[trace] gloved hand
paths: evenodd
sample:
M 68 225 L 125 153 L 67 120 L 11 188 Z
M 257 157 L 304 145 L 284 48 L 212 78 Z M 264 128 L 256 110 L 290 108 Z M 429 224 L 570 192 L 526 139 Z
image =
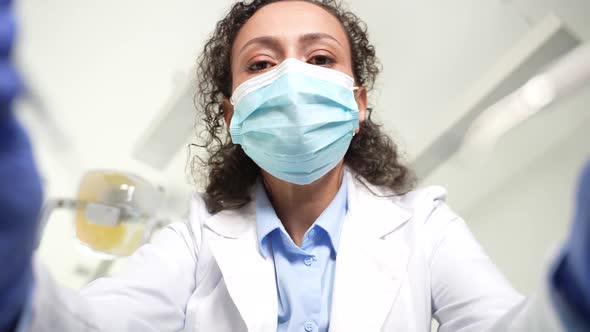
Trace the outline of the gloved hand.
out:
M 557 268 L 555 275 L 555 282 L 558 289 L 566 301 L 575 310 L 578 317 L 584 318 L 586 324 L 590 327 L 590 160 L 583 170 L 579 180 L 577 189 L 575 217 L 571 232 L 565 247 L 565 254 L 564 259 Z
M 32 281 L 31 257 L 36 244 L 37 226 L 37 220 L 42 202 L 42 191 L 39 177 L 34 164 L 29 143 L 25 133 L 15 120 L 13 114 L 8 113 L 3 109 L 4 114 L 0 118 L 0 260 L 3 266 L 0 270 L 0 331 L 10 330 L 27 300 Z
M 32 276 L 31 259 L 36 240 L 37 220 L 42 202 L 42 191 L 39 177 L 35 167 L 28 138 L 16 120 L 12 110 L 12 100 L 19 92 L 20 82 L 16 73 L 10 62 L 10 58 L 15 28 L 14 20 L 10 10 L 10 1 L 2 0 L 0 4 L 0 261 L 2 265 L 0 272 L 0 331 L 12 331 L 26 302 L 30 291 Z

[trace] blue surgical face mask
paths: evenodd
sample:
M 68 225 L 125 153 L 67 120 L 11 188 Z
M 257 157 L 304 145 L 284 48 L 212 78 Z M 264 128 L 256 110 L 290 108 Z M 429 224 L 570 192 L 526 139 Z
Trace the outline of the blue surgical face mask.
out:
M 354 94 L 354 79 L 339 71 L 309 64 L 290 58 L 274 68 L 241 84 L 234 92 L 231 101 L 235 107 L 230 127 L 230 134 L 234 144 L 240 144 L 247 155 L 265 171 L 282 180 L 301 185 L 312 183 L 334 168 L 343 158 L 349 146 L 355 130 L 359 125 L 359 113 Z

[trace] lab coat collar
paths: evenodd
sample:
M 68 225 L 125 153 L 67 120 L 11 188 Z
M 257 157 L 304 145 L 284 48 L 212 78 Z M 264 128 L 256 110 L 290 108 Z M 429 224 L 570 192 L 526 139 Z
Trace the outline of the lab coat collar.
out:
M 407 267 L 411 251 L 405 242 L 393 239 L 385 240 L 388 235 L 392 235 L 412 217 L 412 213 L 404 207 L 399 196 L 385 189 L 371 185 L 364 179 L 351 173 L 349 177 L 349 212 L 342 231 L 340 252 L 337 260 L 332 302 L 332 310 L 330 318 L 330 332 L 357 331 L 379 331 L 392 308 L 407 272 Z
M 347 169 L 344 176 L 347 182 L 348 196 L 348 213 L 370 221 L 362 224 L 363 232 L 368 232 L 379 238 L 383 237 L 392 232 L 411 218 L 412 214 L 391 191 L 373 185 L 355 173 Z M 236 239 L 256 229 L 256 205 L 254 200 L 238 210 L 224 210 L 210 217 L 205 223 L 206 227 L 223 237 Z M 390 214 L 384 216 L 386 212 Z
M 412 212 L 401 203 L 401 197 L 388 189 L 373 185 L 363 178 L 355 173 L 349 171 L 345 173 L 348 181 L 348 205 L 349 209 L 348 213 L 353 216 L 352 220 L 362 222 L 358 226 L 362 228 L 375 237 L 382 238 L 395 230 L 409 220 L 412 216 Z
M 222 211 L 205 221 L 205 227 L 211 230 L 219 236 L 208 242 L 212 254 L 220 269 L 228 292 L 249 331 L 276 331 L 277 325 L 278 306 L 275 276 L 272 255 L 268 258 L 264 257 L 259 250 L 256 231 L 255 205 L 251 203 L 239 209 L 232 211 Z
M 381 197 L 392 194 L 380 188 L 370 184 L 350 171 L 345 174 L 348 187 L 348 213 L 343 225 L 339 248 L 333 294 L 330 332 L 357 330 L 379 330 L 394 302 L 405 275 L 410 251 L 404 244 L 397 241 L 383 241 L 384 237 L 394 232 L 412 217 L 412 213 L 404 208 L 395 197 Z M 260 252 L 257 238 L 255 202 L 251 202 L 240 209 L 231 211 L 222 211 L 205 221 L 204 226 L 220 236 L 209 243 L 213 255 L 221 271 L 229 293 L 249 331 L 276 331 L 278 306 L 274 266 L 271 254 L 266 259 Z

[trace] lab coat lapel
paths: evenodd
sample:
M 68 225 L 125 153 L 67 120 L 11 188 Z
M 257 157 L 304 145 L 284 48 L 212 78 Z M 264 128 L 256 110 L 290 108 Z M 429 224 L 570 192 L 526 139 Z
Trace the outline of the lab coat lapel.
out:
M 249 331 L 276 331 L 277 325 L 278 304 L 275 279 L 274 266 L 271 258 L 265 259 L 261 254 L 259 250 L 256 232 L 255 204 L 251 203 L 241 209 L 234 211 L 223 211 L 214 216 L 206 223 L 207 227 L 219 235 L 210 245 L 212 254 L 220 269 L 225 283 L 232 300 L 236 306 Z
M 392 239 L 384 240 L 385 236 L 395 231 L 411 217 L 411 213 L 394 203 L 391 198 L 379 198 L 370 191 L 380 194 L 377 188 L 363 185 L 351 175 L 347 175 L 348 187 L 349 211 L 343 226 L 337 257 L 330 327 L 330 332 L 353 331 L 379 331 L 394 303 L 407 271 L 407 265 L 410 254 L 408 246 Z

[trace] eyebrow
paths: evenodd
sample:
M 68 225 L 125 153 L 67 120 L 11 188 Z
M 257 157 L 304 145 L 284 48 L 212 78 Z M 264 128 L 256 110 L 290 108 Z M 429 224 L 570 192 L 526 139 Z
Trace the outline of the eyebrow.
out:
M 274 50 L 280 50 L 280 44 L 279 40 L 275 37 L 271 36 L 262 36 L 251 39 L 247 42 L 241 47 L 240 52 L 241 52 L 246 48 L 251 45 L 256 44 L 262 45 Z M 326 33 L 308 33 L 303 35 L 298 39 L 302 43 L 307 44 L 323 39 L 327 39 L 335 41 L 338 45 L 343 46 L 337 39 L 330 35 Z
M 329 34 L 325 33 L 307 33 L 300 37 L 300 42 L 304 43 L 308 43 L 317 41 L 323 39 L 329 39 L 334 41 L 341 46 L 343 45 L 335 38 Z
M 280 44 L 277 38 L 269 36 L 260 36 L 262 37 L 257 37 L 250 40 L 243 45 L 240 50 L 240 53 L 246 48 L 251 45 L 256 44 L 262 45 L 274 50 L 279 50 L 280 48 Z

